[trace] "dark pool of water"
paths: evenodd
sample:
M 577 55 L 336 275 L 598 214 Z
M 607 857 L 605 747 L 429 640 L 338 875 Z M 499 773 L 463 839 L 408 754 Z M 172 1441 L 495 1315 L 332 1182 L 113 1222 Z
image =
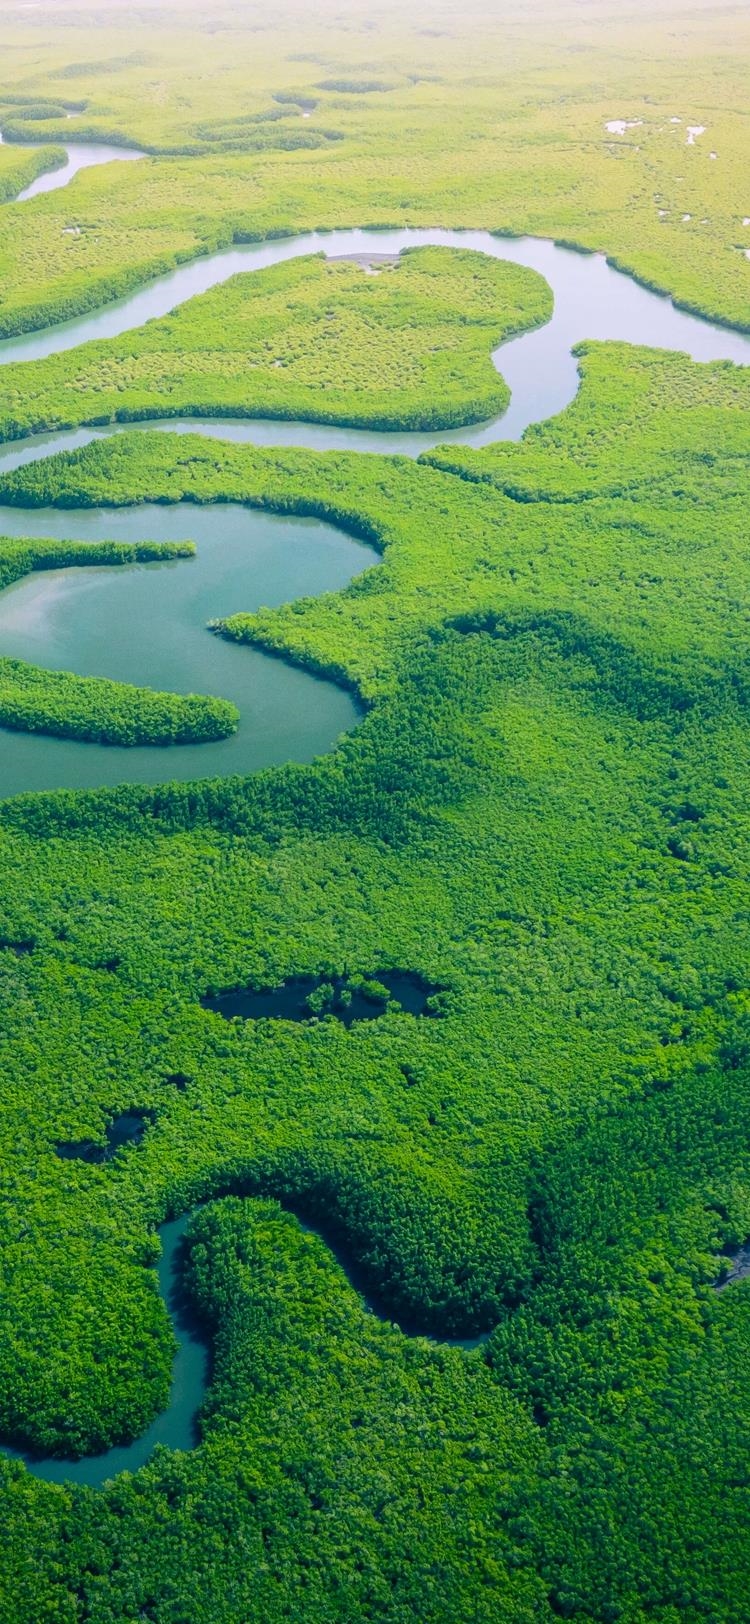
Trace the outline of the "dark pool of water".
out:
M 110 1161 L 120 1149 L 129 1144 L 137 1145 L 143 1138 L 147 1128 L 154 1120 L 154 1112 L 149 1109 L 135 1109 L 118 1114 L 106 1127 L 106 1144 L 101 1145 L 90 1139 L 78 1141 L 59 1141 L 55 1147 L 58 1157 L 68 1160 L 80 1160 L 90 1164 L 102 1164 Z
M 274 1019 L 302 1022 L 331 1014 L 347 1027 L 358 1021 L 374 1019 L 396 1005 L 413 1016 L 429 1016 L 435 1012 L 429 1007 L 429 999 L 441 989 L 412 973 L 396 971 L 376 971 L 362 987 L 348 978 L 313 975 L 292 978 L 276 988 L 240 988 L 205 995 L 200 1001 L 203 1007 L 228 1019 L 239 1018 L 255 1020 Z M 383 989 L 383 996 L 378 996 L 377 987 Z
M 22 938 L 16 939 L 4 938 L 0 938 L 0 951 L 10 951 L 18 957 L 23 957 L 33 952 L 36 944 L 32 938 Z
M 745 1245 L 725 1254 L 724 1261 L 725 1272 L 714 1282 L 715 1289 L 719 1290 L 750 1277 L 750 1240 Z

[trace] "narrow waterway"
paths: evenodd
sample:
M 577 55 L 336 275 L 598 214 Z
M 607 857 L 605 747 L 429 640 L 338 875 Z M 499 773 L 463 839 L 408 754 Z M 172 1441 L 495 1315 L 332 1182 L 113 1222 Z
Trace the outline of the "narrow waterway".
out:
M 19 193 L 13 202 L 20 203 L 67 186 L 76 174 L 83 169 L 118 161 L 131 161 L 143 158 L 147 155 L 138 149 L 98 142 L 62 142 L 51 136 L 41 141 L 4 141 L 5 145 L 24 151 L 38 147 L 64 147 L 67 156 L 65 164 L 55 169 L 46 171 L 40 175 Z M 0 133 L 0 143 L 4 139 Z
M 683 351 L 699 362 L 726 360 L 750 366 L 750 337 L 678 310 L 670 299 L 653 293 L 608 264 L 603 254 L 583 254 L 541 239 L 497 237 L 486 231 L 405 228 L 391 231 L 357 230 L 312 233 L 264 243 L 242 245 L 198 258 L 99 311 L 48 328 L 0 342 L 0 365 L 60 353 L 95 339 L 119 335 L 167 313 L 199 293 L 236 275 L 313 253 L 335 257 L 376 252 L 397 255 L 406 248 L 430 245 L 469 249 L 534 269 L 546 278 L 554 294 L 554 313 L 547 325 L 503 343 L 493 352 L 493 361 L 513 392 L 510 407 L 501 417 L 477 426 L 450 431 L 383 433 L 375 430 L 348 430 L 322 425 L 262 421 L 242 424 L 243 437 L 258 443 L 306 445 L 314 449 L 349 448 L 414 454 L 447 440 L 479 447 L 500 439 L 517 439 L 531 425 L 557 414 L 575 398 L 580 378 L 572 347 L 585 340 L 617 340 L 650 347 Z M 229 425 L 220 423 L 215 432 L 225 434 Z
M 158 1443 L 175 1450 L 191 1450 L 200 1442 L 198 1417 L 210 1376 L 210 1348 L 183 1289 L 184 1237 L 196 1207 L 160 1227 L 161 1254 L 156 1269 L 160 1293 L 168 1310 L 177 1346 L 173 1363 L 171 1388 L 167 1406 L 146 1431 L 130 1443 L 76 1460 L 40 1456 L 0 1445 L 0 1455 L 23 1461 L 36 1476 L 48 1482 L 72 1482 L 97 1488 L 122 1471 L 136 1471 L 146 1463 Z M 346 1249 L 336 1246 L 328 1235 L 322 1237 L 355 1290 L 361 1290 L 361 1283 Z M 483 1345 L 488 1333 L 474 1337 L 437 1339 L 443 1345 L 470 1351 Z M 389 1324 L 389 1317 L 377 1303 L 363 1295 L 363 1309 Z M 300 1221 L 303 1229 L 320 1234 L 316 1227 Z M 405 1330 L 402 1334 L 419 1335 L 419 1331 Z

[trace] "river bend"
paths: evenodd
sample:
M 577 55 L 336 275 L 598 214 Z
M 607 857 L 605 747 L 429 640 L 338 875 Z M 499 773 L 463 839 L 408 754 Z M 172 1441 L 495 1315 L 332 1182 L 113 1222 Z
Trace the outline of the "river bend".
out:
M 125 748 L 0 729 L 0 796 L 61 788 L 87 789 L 130 782 L 156 783 L 249 773 L 292 760 L 306 762 L 330 750 L 340 735 L 355 726 L 362 713 L 352 695 L 339 686 L 259 650 L 210 634 L 207 621 L 341 588 L 380 558 L 374 549 L 327 523 L 260 512 L 235 503 L 180 504 L 94 510 L 0 508 L 0 534 L 91 541 L 196 541 L 195 558 L 120 566 L 77 567 L 32 572 L 0 593 L 0 657 L 173 692 L 214 694 L 232 701 L 240 711 L 239 731 L 227 739 L 205 743 Z
M 237 275 L 317 252 L 334 257 L 380 253 L 395 255 L 410 247 L 435 246 L 469 249 L 531 268 L 545 277 L 554 294 L 554 313 L 547 325 L 502 343 L 493 353 L 493 362 L 511 388 L 512 400 L 502 417 L 474 427 L 427 433 L 342 430 L 331 426 L 276 422 L 245 423 L 243 437 L 255 442 L 276 445 L 301 444 L 316 449 L 352 448 L 415 455 L 439 443 L 454 442 L 479 447 L 500 439 L 517 439 L 529 426 L 559 413 L 576 395 L 580 378 L 572 348 L 583 340 L 611 340 L 685 352 L 697 361 L 728 361 L 750 366 L 750 337 L 679 310 L 670 299 L 652 292 L 608 264 L 602 254 L 584 254 L 542 239 L 498 237 L 487 231 L 403 228 L 392 230 L 344 230 L 311 233 L 262 243 L 241 245 L 200 257 L 97 312 L 0 342 L 0 365 L 58 354 L 94 339 L 117 336 L 172 311 L 187 300 Z
M 33 198 L 66 187 L 77 173 L 83 169 L 118 161 L 134 161 L 147 155 L 138 149 L 97 142 L 82 142 L 76 143 L 62 142 L 51 136 L 41 141 L 7 141 L 3 144 L 25 151 L 38 147 L 64 147 L 66 154 L 66 164 L 44 172 L 38 176 L 11 201 L 15 203 L 23 203 Z M 4 139 L 0 133 L 0 144 Z
M 124 1470 L 134 1472 L 147 1463 L 157 1444 L 180 1450 L 190 1450 L 200 1443 L 198 1417 L 210 1377 L 210 1358 L 207 1340 L 185 1299 L 182 1282 L 185 1233 L 197 1207 L 160 1226 L 161 1253 L 156 1268 L 159 1289 L 169 1314 L 177 1345 L 172 1374 L 172 1384 L 168 1405 L 146 1430 L 130 1443 L 76 1460 L 54 1457 L 41 1457 L 6 1446 L 0 1446 L 0 1455 L 23 1461 L 35 1475 L 48 1482 L 73 1482 L 97 1488 Z M 439 1339 L 441 1346 L 453 1346 L 469 1351 L 482 1345 L 488 1339 L 486 1334 L 466 1339 L 453 1338 Z M 328 1236 L 324 1239 L 355 1290 L 359 1283 L 352 1275 L 351 1259 L 344 1252 L 333 1247 Z M 388 1317 L 369 1299 L 363 1296 L 363 1308 L 388 1324 Z M 303 1223 L 301 1227 L 317 1232 L 314 1227 Z

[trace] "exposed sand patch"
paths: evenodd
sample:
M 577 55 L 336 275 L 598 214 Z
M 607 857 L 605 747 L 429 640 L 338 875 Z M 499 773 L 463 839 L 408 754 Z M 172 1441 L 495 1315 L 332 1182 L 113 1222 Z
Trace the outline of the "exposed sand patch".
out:
M 373 276 L 381 274 L 384 269 L 397 268 L 400 263 L 400 255 L 383 254 L 363 252 L 337 256 L 330 256 L 329 263 L 333 264 L 346 262 L 355 264 L 367 275 Z

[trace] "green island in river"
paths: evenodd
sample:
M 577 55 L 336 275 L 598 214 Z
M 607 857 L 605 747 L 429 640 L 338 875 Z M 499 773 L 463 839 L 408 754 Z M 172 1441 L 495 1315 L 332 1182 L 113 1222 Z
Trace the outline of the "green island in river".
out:
M 749 14 L 739 0 L 541 0 L 310 8 L 235 0 L 11 4 L 0 18 L 0 343 L 0 750 L 0 1615 L 5 1624 L 741 1624 L 750 1618 L 750 945 L 750 365 Z M 232 771 L 234 733 L 255 724 L 223 690 L 230 661 L 248 671 L 244 693 L 292 695 L 300 744 Z M 201 691 L 143 680 L 150 641 L 157 673 L 204 649 Z M 99 613 L 97 652 L 59 670 L 53 653 Z M 343 258 L 307 234 L 360 233 Z M 411 243 L 408 232 L 442 227 L 467 241 Z M 50 760 L 55 788 L 35 792 L 32 766 Z M 253 245 L 270 257 L 247 270 L 232 259 Z M 470 229 L 509 247 L 506 259 L 469 239 Z

